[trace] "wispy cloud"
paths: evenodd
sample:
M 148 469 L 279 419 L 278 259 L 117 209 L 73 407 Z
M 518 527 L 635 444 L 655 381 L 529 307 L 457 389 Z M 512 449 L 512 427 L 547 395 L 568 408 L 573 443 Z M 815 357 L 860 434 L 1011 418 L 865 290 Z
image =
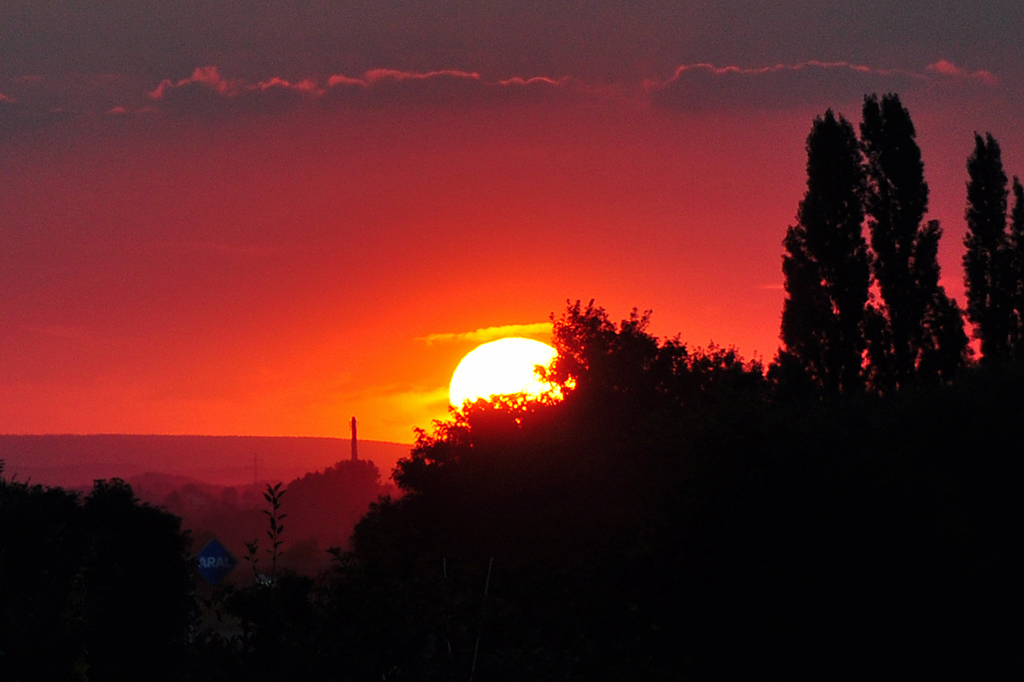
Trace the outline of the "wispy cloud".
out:
M 185 88 L 195 85 L 201 85 L 212 91 L 222 94 L 237 94 L 237 82 L 234 83 L 223 78 L 215 65 L 196 68 L 190 77 L 174 81 L 166 78 L 158 85 L 156 89 L 149 93 L 149 97 L 154 100 L 164 99 L 170 91 L 181 88 Z
M 874 92 L 904 92 L 933 85 L 940 79 L 958 78 L 993 85 L 998 81 L 987 71 L 967 71 L 943 59 L 920 71 L 892 68 L 882 68 L 846 61 L 810 61 L 750 68 L 729 65 L 721 66 L 709 63 L 695 63 L 678 66 L 672 77 L 664 81 L 648 81 L 645 87 L 655 103 L 661 106 L 694 111 L 728 109 L 741 110 L 760 109 L 779 110 L 816 103 L 830 105 L 835 102 L 861 99 L 864 94 Z
M 459 106 L 509 101 L 528 101 L 546 98 L 560 92 L 579 92 L 584 90 L 579 83 L 569 78 L 518 77 L 488 82 L 477 73 L 450 69 L 418 72 L 383 69 L 370 70 L 357 77 L 336 73 L 321 83 L 309 78 L 294 82 L 276 76 L 254 83 L 225 77 L 217 66 L 198 67 L 187 79 L 163 79 L 147 96 L 159 108 L 178 114 L 197 115 L 236 113 L 276 113 L 309 103 L 330 109 L 349 107 L 374 107 L 402 105 Z
M 960 79 L 970 79 L 979 81 L 985 85 L 994 86 L 998 84 L 998 80 L 991 72 L 984 70 L 976 70 L 972 71 L 963 68 L 946 59 L 942 59 L 931 64 L 927 65 L 926 69 L 931 72 L 948 77 Z
M 282 113 L 314 100 L 323 94 L 324 90 L 313 81 L 308 79 L 295 82 L 276 77 L 253 83 L 248 83 L 241 79 L 231 79 L 224 77 L 216 65 L 198 68 L 187 78 L 178 80 L 164 79 L 155 89 L 148 93 L 148 97 L 158 108 L 182 115 L 236 114 L 241 113 L 271 114 Z
M 422 341 L 430 345 L 438 343 L 469 341 L 481 343 L 502 338 L 517 336 L 537 336 L 550 335 L 552 331 L 552 325 L 549 321 L 539 323 L 506 325 L 482 328 L 467 332 L 445 333 L 434 333 L 421 337 L 417 337 L 416 341 Z
M 581 83 L 569 78 L 517 77 L 495 81 L 488 81 L 475 72 L 456 70 L 438 70 L 426 72 L 414 72 L 385 69 L 373 69 L 356 78 L 340 74 L 329 77 L 322 100 L 326 105 L 353 106 L 430 105 L 434 106 L 473 105 L 512 101 L 535 101 L 568 94 L 579 94 L 585 90 Z
M 625 84 L 592 84 L 572 77 L 518 76 L 492 80 L 475 71 L 444 69 L 418 71 L 378 68 L 355 75 L 336 73 L 327 77 L 291 79 L 273 75 L 258 80 L 230 76 L 216 64 L 196 68 L 185 78 L 165 78 L 150 89 L 130 89 L 121 81 L 97 77 L 51 83 L 34 76 L 0 82 L 0 126 L 9 128 L 100 112 L 125 118 L 125 114 L 162 112 L 182 117 L 219 118 L 241 115 L 275 116 L 300 108 L 329 111 L 407 107 L 466 108 L 535 102 L 565 102 L 637 95 L 637 90 Z M 868 92 L 908 92 L 934 88 L 946 93 L 978 94 L 978 89 L 1000 86 L 998 78 L 989 70 L 970 69 L 941 58 L 918 70 L 880 67 L 848 61 L 808 61 L 752 67 L 698 62 L 679 65 L 669 78 L 644 81 L 638 95 L 664 108 L 699 112 L 784 110 L 808 105 L 827 106 L 858 100 Z M 74 94 L 61 98 L 49 91 L 54 88 Z

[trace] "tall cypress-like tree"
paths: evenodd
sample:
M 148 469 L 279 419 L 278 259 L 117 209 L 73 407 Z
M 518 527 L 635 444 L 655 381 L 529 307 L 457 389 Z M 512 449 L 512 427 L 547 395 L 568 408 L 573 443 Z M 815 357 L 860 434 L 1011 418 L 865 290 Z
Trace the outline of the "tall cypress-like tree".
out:
M 784 346 L 779 355 L 779 366 L 797 367 L 825 395 L 863 389 L 861 369 L 865 344 L 863 328 L 869 283 L 869 269 L 866 244 L 861 231 L 864 179 L 858 143 L 853 127 L 846 119 L 828 110 L 823 117 L 816 118 L 807 140 L 807 191 L 799 206 L 796 225 L 787 229 L 783 267 L 787 297 L 783 308 L 781 336 Z
M 1013 309 L 1011 324 L 1011 344 L 1013 355 L 1019 359 L 1024 359 L 1024 187 L 1015 175 L 1012 187 L 1014 203 L 1011 215 L 1009 242 L 1010 255 L 1009 260 L 1010 269 L 1007 285 L 1011 292 L 1011 305 Z
M 1001 358 L 1009 355 L 1012 311 L 1012 296 L 1008 285 L 1009 273 L 1009 249 L 1006 228 L 1007 198 L 1007 177 L 1003 169 L 1000 146 L 990 133 L 983 137 L 975 133 L 975 149 L 967 161 L 968 172 L 966 220 L 968 229 L 965 238 L 966 251 L 963 259 L 968 303 L 966 313 L 975 326 L 975 334 L 980 341 L 983 356 L 987 358 Z
M 933 383 L 940 380 L 949 380 L 955 373 L 966 365 L 970 356 L 969 340 L 965 332 L 963 312 L 954 300 L 947 296 L 943 287 L 939 283 L 940 270 L 936 260 L 941 230 L 938 220 L 930 220 L 919 232 L 915 242 L 913 276 L 913 286 L 923 315 L 919 322 L 921 330 L 913 336 L 918 345 L 913 350 L 916 356 L 915 379 L 924 383 Z
M 909 113 L 895 94 L 887 94 L 880 101 L 876 95 L 865 97 L 861 130 L 861 146 L 864 154 L 866 177 L 865 207 L 870 231 L 872 272 L 879 287 L 882 303 L 871 311 L 868 338 L 872 383 L 880 390 L 895 388 L 920 380 L 930 381 L 949 374 L 964 363 L 967 343 L 959 310 L 940 285 L 937 252 L 941 230 L 937 221 L 922 224 L 928 205 L 929 189 L 924 177 L 924 166 Z

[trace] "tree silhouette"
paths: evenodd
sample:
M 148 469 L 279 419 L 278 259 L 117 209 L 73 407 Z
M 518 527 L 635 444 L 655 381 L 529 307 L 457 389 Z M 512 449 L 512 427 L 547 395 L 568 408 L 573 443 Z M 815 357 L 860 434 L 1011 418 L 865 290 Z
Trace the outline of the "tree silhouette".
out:
M 914 349 L 916 356 L 916 375 L 918 382 L 933 383 L 939 380 L 949 381 L 955 373 L 966 366 L 971 354 L 964 326 L 963 313 L 955 301 L 947 296 L 943 287 L 938 284 L 939 272 L 937 253 L 941 230 L 937 221 L 932 220 L 920 231 L 915 245 L 913 286 L 923 310 L 919 331 L 913 335 L 918 345 Z
M 1013 179 L 1013 188 L 1014 202 L 1011 217 L 1009 240 L 1010 256 L 1009 263 L 1010 267 L 1007 285 L 1011 293 L 1011 303 L 1013 310 L 1013 317 L 1011 323 L 1011 345 L 1015 359 L 1024 359 L 1024 189 L 1016 175 Z
M 1003 358 L 1009 355 L 1012 311 L 1012 296 L 1009 284 L 1010 258 L 1006 224 L 1007 202 L 1007 177 L 1003 169 L 1000 146 L 990 133 L 983 138 L 975 132 L 975 149 L 967 161 L 968 174 L 966 220 L 968 229 L 965 238 L 966 253 L 963 258 L 968 303 L 967 308 L 968 317 L 975 326 L 975 336 L 980 339 L 982 355 L 987 359 Z
M 869 268 L 866 244 L 862 235 L 864 177 L 860 159 L 860 149 L 852 126 L 846 119 L 828 110 L 823 117 L 816 118 L 807 140 L 807 191 L 799 207 L 796 225 L 787 229 L 783 267 L 787 297 L 783 309 L 781 338 L 785 347 L 777 358 L 780 366 L 799 369 L 819 391 L 828 394 L 856 391 L 862 389 L 861 365 L 865 342 L 863 326 L 869 286 Z
M 875 94 L 864 98 L 861 144 L 865 159 L 866 187 L 864 202 L 871 238 L 871 266 L 884 303 L 872 310 L 873 321 L 867 326 L 871 380 L 876 389 L 883 390 L 904 386 L 918 379 L 927 380 L 946 378 L 964 363 L 967 341 L 959 309 L 939 284 L 939 266 L 936 258 L 941 229 L 937 221 L 922 222 L 928 206 L 929 188 L 924 179 L 924 167 L 910 115 L 896 94 L 887 94 L 880 101 Z
M 558 355 L 546 379 L 562 387 L 568 401 L 583 408 L 579 413 L 589 419 L 607 426 L 613 421 L 635 423 L 634 415 L 666 400 L 666 379 L 672 372 L 677 359 L 686 358 L 686 347 L 671 342 L 661 347 L 656 338 L 647 333 L 651 311 L 632 310 L 629 317 L 616 326 L 604 310 L 591 301 L 584 307 L 577 301 L 569 305 L 559 319 L 552 316 L 554 342 Z
M 469 671 L 489 557 L 495 557 L 481 660 L 488 679 L 666 679 L 771 664 L 812 668 L 842 659 L 872 667 L 889 660 L 936 668 L 979 659 L 972 632 L 986 627 L 984 638 L 999 628 L 989 620 L 1013 571 L 1004 535 L 1019 501 L 1007 491 L 1017 463 L 995 444 L 1007 436 L 1024 394 L 1018 373 L 989 373 L 1000 381 L 968 385 L 978 370 L 959 375 L 956 382 L 864 400 L 776 401 L 728 350 L 688 351 L 680 341 L 660 342 L 645 332 L 641 313 L 614 323 L 601 307 L 576 303 L 554 322 L 566 400 L 547 404 L 479 400 L 423 433 L 395 476 L 406 495 L 377 503 L 356 529 L 353 554 L 365 576 L 380 576 L 376 588 L 353 584 L 352 593 L 382 595 L 374 607 L 342 613 L 391 613 L 381 631 L 375 622 L 356 627 L 404 676 L 450 680 L 452 669 Z M 732 657 L 739 642 L 751 655 Z
M 321 548 L 346 545 L 354 525 L 384 490 L 381 484 L 379 470 L 371 460 L 340 460 L 322 471 L 308 473 L 288 485 L 289 532 L 292 542 L 314 540 Z
M 764 371 L 759 361 L 745 362 L 735 349 L 715 346 L 691 349 L 677 337 L 661 341 L 648 332 L 651 312 L 633 309 L 629 317 L 616 324 L 608 316 L 605 310 L 591 301 L 586 307 L 569 301 L 561 317 L 552 316 L 554 344 L 559 355 L 544 378 L 562 387 L 565 398 L 564 412 L 589 424 L 588 429 L 595 432 L 616 428 L 626 432 L 645 428 L 644 418 L 654 414 L 671 413 L 746 393 L 757 393 L 764 385 Z
M 744 419 L 748 407 L 756 412 L 767 394 L 760 364 L 743 362 L 734 349 L 689 350 L 679 339 L 660 340 L 648 333 L 649 314 L 634 311 L 619 323 L 612 320 L 602 307 L 574 302 L 552 320 L 559 359 L 546 377 L 558 381 L 565 399 L 557 403 L 504 398 L 472 403 L 420 434 L 411 455 L 397 464 L 395 479 L 406 494 L 399 500 L 376 503 L 355 531 L 352 548 L 367 569 L 404 585 L 429 585 L 444 564 L 453 575 L 476 575 L 477 582 L 453 590 L 443 606 L 452 619 L 431 627 L 438 633 L 452 631 L 448 656 L 470 665 L 478 619 L 473 612 L 468 633 L 457 634 L 466 606 L 480 594 L 490 557 L 495 557 L 493 591 L 480 659 L 489 679 L 663 679 L 677 662 L 665 638 L 671 609 L 661 610 L 667 590 L 679 580 L 673 562 L 677 548 L 676 496 L 706 464 L 703 457 L 690 457 L 707 434 L 721 430 L 743 438 L 752 428 Z M 641 566 L 653 571 L 637 584 L 629 579 Z M 730 461 L 732 448 L 726 447 L 718 461 Z
M 5 679 L 127 679 L 179 680 L 195 606 L 192 593 L 195 568 L 187 553 L 188 539 L 180 530 L 180 519 L 136 500 L 129 485 L 118 479 L 96 481 L 91 492 L 81 501 L 76 493 L 7 481 L 0 475 L 0 667 Z M 147 664 L 145 671 L 139 671 L 139 660 Z
M 139 502 L 128 484 L 117 478 L 95 481 L 93 489 L 85 498 L 81 509 L 88 534 L 82 570 L 85 587 L 85 612 L 89 627 L 85 645 L 90 657 L 91 674 L 97 679 L 134 679 L 138 676 L 137 661 L 146 661 L 154 670 L 146 674 L 153 679 L 174 679 L 195 606 L 192 590 L 195 567 L 188 555 L 188 537 L 181 532 L 181 520 L 162 510 Z

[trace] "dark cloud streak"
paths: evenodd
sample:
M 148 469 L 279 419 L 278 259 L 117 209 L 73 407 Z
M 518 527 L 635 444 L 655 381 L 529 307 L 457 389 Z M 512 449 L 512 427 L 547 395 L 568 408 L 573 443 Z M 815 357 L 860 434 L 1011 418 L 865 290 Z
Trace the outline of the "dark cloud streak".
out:
M 653 85 L 651 89 L 652 100 L 658 105 L 686 111 L 756 110 L 761 109 L 778 110 L 815 103 L 856 100 L 868 91 L 904 91 L 909 87 L 919 87 L 922 77 L 908 72 L 879 72 L 866 67 L 845 63 L 808 62 L 803 64 L 781 65 L 759 68 L 724 67 L 703 63 L 680 66 L 670 80 Z
M 329 110 L 421 106 L 459 108 L 514 102 L 537 102 L 581 92 L 581 86 L 571 79 L 515 78 L 495 82 L 482 79 L 479 74 L 450 70 L 421 73 L 380 69 L 369 71 L 358 78 L 335 74 L 320 84 L 308 79 L 293 83 L 277 77 L 257 83 L 225 78 L 216 66 L 208 66 L 195 70 L 190 77 L 176 81 L 165 79 L 148 95 L 153 107 L 177 116 L 212 117 L 253 114 L 274 115 L 305 106 Z

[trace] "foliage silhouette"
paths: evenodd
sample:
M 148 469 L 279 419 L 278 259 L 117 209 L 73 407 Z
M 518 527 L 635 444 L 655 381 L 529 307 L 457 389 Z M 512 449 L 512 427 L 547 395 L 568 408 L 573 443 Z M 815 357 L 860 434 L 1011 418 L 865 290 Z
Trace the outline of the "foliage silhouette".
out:
M 909 114 L 895 94 L 888 94 L 879 101 L 876 95 L 865 98 L 860 129 L 867 181 L 864 201 L 870 232 L 872 274 L 879 287 L 882 303 L 869 314 L 874 318 L 867 326 L 871 382 L 877 390 L 889 390 L 920 381 L 948 380 L 966 361 L 967 341 L 959 308 L 939 284 L 938 246 L 941 230 L 937 220 L 922 224 L 927 209 L 929 192 L 915 130 Z
M 810 384 L 825 395 L 860 391 L 864 384 L 861 374 L 862 355 L 865 345 L 863 324 L 868 297 L 869 275 L 867 248 L 861 232 L 863 217 L 862 198 L 865 180 L 856 136 L 850 123 L 828 110 L 823 117 L 816 118 L 807 140 L 807 191 L 798 209 L 797 224 L 788 228 L 784 244 L 786 251 L 783 261 L 786 295 L 782 316 L 781 338 L 785 347 L 780 352 L 779 365 L 786 368 L 784 376 L 802 370 Z
M 1007 206 L 1007 177 L 1004 171 L 998 142 L 988 132 L 984 138 L 975 133 L 975 149 L 967 161 L 968 174 L 966 219 L 967 231 L 964 241 L 966 249 L 963 259 L 968 304 L 967 311 L 968 317 L 975 326 L 975 335 L 981 342 L 982 356 L 987 359 L 1007 358 L 1010 354 L 1011 318 L 1015 288 L 1010 283 L 1011 258 L 1006 230 Z
M 338 462 L 322 471 L 308 473 L 288 484 L 288 495 L 289 533 L 293 542 L 313 538 L 320 548 L 346 544 L 353 528 L 372 502 L 385 490 L 381 483 L 379 470 L 372 461 L 347 459 Z
M 268 483 L 263 497 L 271 507 L 262 511 L 267 515 L 269 527 L 266 532 L 271 544 L 265 551 L 271 556 L 271 572 L 269 577 L 272 582 L 276 575 L 278 558 L 280 554 L 280 549 L 282 544 L 281 535 L 284 529 L 282 522 L 288 514 L 281 513 L 282 499 L 286 491 L 281 489 L 284 484 L 280 482 L 272 486 Z
M 84 499 L 63 490 L 0 480 L 0 650 L 0 666 L 6 679 L 82 679 L 125 680 L 138 678 L 140 661 L 146 661 L 146 678 L 175 680 L 182 674 L 188 634 L 195 608 L 192 592 L 195 571 L 187 555 L 188 538 L 180 532 L 180 520 L 158 509 L 137 502 L 130 487 L 121 480 L 98 480 Z
M 1024 359 L 1024 189 L 1016 175 L 1013 179 L 1012 190 L 1014 197 L 1013 209 L 1011 214 L 1008 247 L 1010 251 L 1008 280 L 1006 285 L 1010 291 L 1013 314 L 1011 321 L 1011 334 L 1010 343 L 1014 359 Z
M 396 475 L 407 495 L 378 503 L 356 529 L 354 555 L 363 569 L 387 582 L 426 591 L 445 565 L 473 573 L 471 584 L 443 594 L 440 612 L 426 615 L 414 640 L 445 631 L 445 601 L 481 589 L 488 556 L 495 556 L 492 600 L 479 665 L 492 679 L 655 679 L 776 667 L 809 671 L 841 659 L 866 668 L 897 663 L 935 670 L 974 663 L 980 649 L 998 659 L 1011 649 L 992 644 L 1006 637 L 986 624 L 998 608 L 999 587 L 967 588 L 990 574 L 1008 586 L 1011 550 L 995 548 L 997 532 L 986 514 L 1019 512 L 1007 480 L 1019 480 L 1019 465 L 999 452 L 990 431 L 1004 436 L 1024 398 L 1007 369 L 999 376 L 965 374 L 960 385 L 905 389 L 888 397 L 857 396 L 840 402 L 778 400 L 764 379 L 722 354 L 689 353 L 679 341 L 660 342 L 647 334 L 637 313 L 616 326 L 600 308 L 574 304 L 556 322 L 556 344 L 567 360 L 552 369 L 566 385 L 562 403 L 477 402 L 423 433 Z M 993 430 L 986 412 L 995 381 L 1003 427 Z M 401 664 L 421 672 L 441 670 L 439 659 L 426 656 Z M 454 639 L 454 661 L 468 661 L 468 640 Z M 986 449 L 983 462 L 972 461 L 973 443 Z M 992 500 L 982 491 L 1006 488 Z M 662 350 L 676 362 L 658 363 Z M 994 489 L 989 473 L 1003 478 Z

